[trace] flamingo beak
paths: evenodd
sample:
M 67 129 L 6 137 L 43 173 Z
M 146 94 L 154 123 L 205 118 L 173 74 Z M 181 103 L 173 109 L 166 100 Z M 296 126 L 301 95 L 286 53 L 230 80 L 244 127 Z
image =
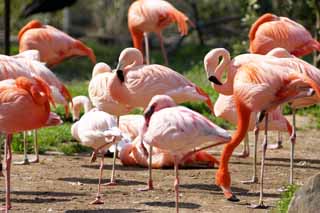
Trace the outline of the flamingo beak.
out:
M 116 72 L 118 79 L 122 82 L 120 83 L 124 82 L 124 74 L 123 70 L 119 69 L 117 69 Z
M 153 113 L 154 113 L 155 107 L 153 104 L 152 106 L 147 109 L 144 114 L 144 117 L 146 122 L 146 126 L 150 125 L 149 124 L 150 119 Z
M 213 83 L 219 85 L 224 85 L 213 75 L 209 77 L 208 80 Z

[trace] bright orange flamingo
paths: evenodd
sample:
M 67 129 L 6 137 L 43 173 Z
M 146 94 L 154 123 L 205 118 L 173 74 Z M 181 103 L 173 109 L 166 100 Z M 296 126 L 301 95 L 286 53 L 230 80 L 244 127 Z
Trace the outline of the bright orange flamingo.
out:
M 143 44 L 142 46 L 143 36 L 145 40 L 146 58 L 146 63 L 149 64 L 150 63 L 149 52 L 148 37 L 148 33 L 152 32 L 156 33 L 159 39 L 162 52 L 164 60 L 166 65 L 168 65 L 168 60 L 163 41 L 162 30 L 168 26 L 172 23 L 177 22 L 178 27 L 179 31 L 182 36 L 188 34 L 188 28 L 187 21 L 192 25 L 192 23 L 186 15 L 178 10 L 168 2 L 163 0 L 154 1 L 152 0 L 139 0 L 132 3 L 129 9 L 128 14 L 128 25 L 131 35 L 133 42 L 134 47 L 139 49 L 143 53 Z
M 263 202 L 263 179 L 265 154 L 267 143 L 268 113 L 283 103 L 299 98 L 313 95 L 314 90 L 319 97 L 320 91 L 316 82 L 306 75 L 306 71 L 317 69 L 310 65 L 301 66 L 301 62 L 292 58 L 279 58 L 272 56 L 268 56 L 252 54 L 244 54 L 236 57 L 231 61 L 230 56 L 228 51 L 222 48 L 212 49 L 205 57 L 204 65 L 208 75 L 208 79 L 213 83 L 213 87 L 220 93 L 227 95 L 232 94 L 236 105 L 238 118 L 237 129 L 229 143 L 225 145 L 221 157 L 219 169 L 216 175 L 216 184 L 221 187 L 226 198 L 231 201 L 239 201 L 232 192 L 230 187 L 231 183 L 231 178 L 229 173 L 228 164 L 231 154 L 245 136 L 249 127 L 249 118 L 252 112 L 260 112 L 259 120 L 265 116 L 265 136 L 263 146 L 263 152 L 261 164 L 260 197 L 258 207 L 264 207 Z M 227 81 L 221 84 L 220 80 L 224 70 L 227 70 Z M 219 62 L 220 57 L 224 59 Z M 304 72 L 298 72 L 304 69 Z
M 228 132 L 214 124 L 209 120 L 200 114 L 185 107 L 181 106 L 177 106 L 172 98 L 166 95 L 156 95 L 151 100 L 144 113 L 145 121 L 142 133 L 142 140 L 151 147 L 154 146 L 168 151 L 173 156 L 175 175 L 175 180 L 174 184 L 176 204 L 176 212 L 178 212 L 179 192 L 179 187 L 178 166 L 181 161 L 190 155 L 180 154 L 189 152 L 190 154 L 198 151 L 193 151 L 191 150 L 202 145 L 207 142 L 211 142 L 212 145 L 205 148 L 225 143 L 231 139 L 231 138 Z M 149 167 L 151 170 L 151 160 L 149 160 Z M 152 153 L 152 149 L 150 149 L 148 153 Z M 152 155 L 149 155 L 149 159 L 151 159 Z
M 80 41 L 75 39 L 63 32 L 49 25 L 43 25 L 40 21 L 36 20 L 32 20 L 23 27 L 20 31 L 18 35 L 19 47 L 19 51 L 22 52 L 28 50 L 35 49 L 40 52 L 40 57 L 41 61 L 46 63 L 49 66 L 53 66 L 59 63 L 65 59 L 76 56 L 88 56 L 92 62 L 92 63 L 96 64 L 96 58 L 92 49 L 88 47 Z
M 20 77 L 15 80 L 6 80 L 0 82 L 0 132 L 7 134 L 7 139 L 5 145 L 4 157 L 6 166 L 5 178 L 6 192 L 6 204 L 5 209 L 7 210 L 11 208 L 10 195 L 10 169 L 12 156 L 11 149 L 12 134 L 23 131 L 40 128 L 46 126 L 57 125 L 61 123 L 60 118 L 55 114 L 50 112 L 49 102 L 54 103 L 48 85 L 43 81 L 37 78 L 33 78 L 33 81 L 24 77 Z
M 148 167 L 148 158 L 149 152 L 146 156 L 146 149 L 149 150 L 149 145 L 145 143 L 141 143 L 141 138 L 140 134 L 144 123 L 144 117 L 141 115 L 125 115 L 120 117 L 120 129 L 124 135 L 128 135 L 129 143 L 121 144 L 121 141 L 118 145 L 119 149 L 119 157 L 123 165 L 138 166 Z M 210 167 L 214 167 L 218 162 L 212 155 L 205 151 L 200 151 L 188 157 L 179 163 L 180 166 L 192 166 L 196 164 L 205 165 Z M 174 159 L 170 152 L 165 150 L 154 147 L 152 151 L 152 168 L 158 168 L 170 167 L 174 166 Z M 182 153 L 179 155 L 183 156 L 188 153 Z
M 265 54 L 274 48 L 279 47 L 284 48 L 294 55 L 298 57 L 306 55 L 310 53 L 315 50 L 320 51 L 320 43 L 312 38 L 311 34 L 301 25 L 294 21 L 288 18 L 284 17 L 279 17 L 273 14 L 267 13 L 260 17 L 252 26 L 249 33 L 250 45 L 250 52 L 252 53 Z
M 122 137 L 122 133 L 116 126 L 116 122 L 115 118 L 111 115 L 107 113 L 102 111 L 98 111 L 97 109 L 92 109 L 92 110 L 84 114 L 81 119 L 72 125 L 71 130 L 72 136 L 82 143 L 83 145 L 91 147 L 96 151 L 94 152 L 100 152 L 102 155 L 100 164 L 100 168 L 98 188 L 97 194 L 95 200 L 90 203 L 92 204 L 101 204 L 105 203 L 101 199 L 100 189 L 104 162 L 104 158 L 105 150 L 117 141 Z

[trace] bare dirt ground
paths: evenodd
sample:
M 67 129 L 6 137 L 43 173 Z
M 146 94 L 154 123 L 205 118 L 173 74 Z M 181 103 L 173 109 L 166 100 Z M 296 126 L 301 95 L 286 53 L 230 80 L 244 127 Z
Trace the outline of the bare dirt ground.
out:
M 102 187 L 104 205 L 89 205 L 95 196 L 98 180 L 98 163 L 89 164 L 89 156 L 66 156 L 55 154 L 57 155 L 41 155 L 41 163 L 24 166 L 12 165 L 12 202 L 13 208 L 11 212 L 65 212 L 69 213 L 82 212 L 174 212 L 174 193 L 173 188 L 174 174 L 173 169 L 153 170 L 155 191 L 140 192 L 136 189 L 144 186 L 148 175 L 145 168 L 124 167 L 117 162 L 116 178 L 119 186 L 107 187 Z M 267 154 L 265 182 L 265 203 L 271 207 L 266 210 L 253 210 L 247 208 L 248 204 L 257 203 L 259 195 L 259 184 L 245 185 L 239 181 L 250 179 L 252 169 L 251 165 L 252 155 L 246 159 L 233 157 L 230 164 L 233 190 L 242 201 L 236 203 L 232 203 L 225 200 L 220 189 L 214 185 L 214 180 L 216 169 L 192 168 L 180 170 L 181 183 L 180 208 L 181 212 L 275 212 L 275 205 L 281 194 L 276 190 L 288 183 L 289 169 L 289 149 L 288 136 L 284 134 L 284 149 L 278 150 L 269 150 Z M 320 149 L 319 143 L 320 133 L 316 130 L 300 130 L 298 134 L 296 149 L 294 179 L 295 183 L 300 184 L 304 183 L 308 177 L 320 171 L 320 161 L 319 157 Z M 105 159 L 104 182 L 109 181 L 112 158 Z M 298 126 L 312 125 L 310 119 L 300 119 Z M 0 203 L 4 203 L 4 192 L 2 187 Z M 272 133 L 269 141 L 274 143 L 276 134 Z M 22 155 L 14 155 L 14 160 L 22 159 Z M 4 187 L 4 181 L 2 176 L 1 183 Z M 250 138 L 251 142 L 253 138 L 251 134 Z

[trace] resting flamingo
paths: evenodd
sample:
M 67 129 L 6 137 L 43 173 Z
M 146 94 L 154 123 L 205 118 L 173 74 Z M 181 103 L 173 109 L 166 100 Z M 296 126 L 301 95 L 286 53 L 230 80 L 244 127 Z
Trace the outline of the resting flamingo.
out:
M 83 145 L 91 147 L 97 152 L 101 153 L 100 171 L 98 187 L 97 195 L 95 200 L 90 203 L 93 204 L 101 204 L 105 203 L 101 200 L 100 188 L 103 170 L 104 162 L 104 156 L 105 150 L 117 141 L 122 135 L 121 131 L 116 127 L 116 122 L 115 118 L 111 115 L 107 113 L 100 111 L 96 109 L 92 109 L 92 110 L 82 116 L 81 119 L 72 125 L 71 130 L 72 136 L 82 143 Z
M 96 64 L 96 58 L 92 49 L 88 47 L 80 41 L 75 39 L 63 32 L 50 25 L 43 25 L 39 20 L 33 20 L 28 23 L 20 30 L 18 35 L 19 47 L 19 53 L 28 50 L 35 49 L 40 52 L 40 57 L 41 61 L 46 63 L 49 66 L 53 66 L 58 64 L 62 61 L 68 58 L 76 56 L 88 56 L 92 62 L 92 63 Z
M 73 121 L 78 121 L 80 118 L 80 113 L 82 106 L 83 108 L 85 113 L 89 112 L 92 108 L 92 106 L 91 102 L 87 96 L 75 96 L 77 97 L 73 97 L 72 101 L 72 105 L 71 102 L 69 105 L 71 110 L 72 118 L 73 116 Z
M 268 114 L 270 112 L 283 103 L 299 98 L 313 95 L 314 90 L 319 97 L 320 93 L 319 88 L 316 82 L 306 75 L 307 70 L 309 71 L 314 70 L 313 66 L 305 63 L 305 67 L 301 67 L 301 62 L 292 58 L 279 58 L 269 55 L 245 54 L 237 56 L 231 61 L 229 52 L 221 47 L 210 51 L 204 58 L 204 65 L 210 81 L 213 82 L 213 87 L 220 93 L 227 95 L 233 95 L 238 115 L 237 129 L 229 143 L 225 145 L 222 153 L 218 172 L 216 174 L 216 184 L 221 187 L 226 198 L 231 201 L 239 201 L 232 192 L 230 187 L 231 183 L 231 178 L 229 173 L 228 164 L 231 154 L 245 136 L 249 127 L 249 118 L 252 112 L 260 112 L 260 120 L 265 114 L 265 136 L 263 146 L 263 150 L 261 171 L 259 207 L 263 207 L 263 181 L 265 153 L 267 144 Z M 227 79 L 223 84 L 220 81 L 224 70 L 227 70 Z M 219 63 L 220 57 L 224 59 Z M 256 136 L 255 143 L 256 143 L 258 130 Z
M 188 28 L 187 21 L 192 25 L 192 23 L 186 15 L 178 10 L 168 2 L 163 0 L 154 1 L 152 0 L 139 0 L 133 2 L 130 7 L 128 11 L 128 25 L 131 35 L 133 42 L 134 47 L 139 49 L 143 53 L 143 47 L 142 42 L 144 36 L 145 43 L 146 63 L 150 64 L 149 52 L 148 37 L 148 33 L 152 32 L 156 33 L 159 39 L 162 53 L 164 59 L 165 65 L 168 65 L 168 60 L 163 41 L 162 30 L 168 26 L 172 23 L 177 22 L 178 28 L 182 37 L 188 33 Z
M 2 81 L 0 83 L 0 132 L 7 135 L 5 146 L 4 158 L 5 162 L 5 174 L 6 204 L 4 208 L 7 212 L 11 207 L 10 196 L 10 171 L 12 155 L 11 150 L 11 145 L 12 135 L 18 132 L 36 129 L 46 126 L 58 125 L 62 122 L 56 114 L 50 112 L 49 102 L 54 103 L 48 85 L 40 79 L 35 77 L 31 80 L 24 77 L 20 77 L 15 80 L 11 79 Z
M 272 49 L 279 47 L 283 48 L 287 50 L 292 54 L 299 57 L 309 54 L 315 50 L 320 51 L 320 44 L 317 40 L 313 39 L 311 35 L 303 26 L 292 20 L 286 17 L 279 17 L 273 14 L 267 13 L 256 20 L 256 22 L 252 26 L 249 33 L 250 47 L 250 53 L 264 54 L 268 53 Z
M 35 50 L 29 50 L 31 51 L 26 51 L 17 55 L 13 56 L 0 55 L 0 64 L 2 67 L 2 71 L 0 74 L 0 80 L 10 79 L 14 79 L 23 76 L 31 79 L 35 75 L 41 78 L 46 81 L 50 88 L 54 99 L 56 103 L 65 105 L 66 114 L 67 116 L 69 110 L 68 106 L 68 102 L 71 102 L 72 98 L 69 92 L 62 82 L 42 63 L 34 59 L 39 59 L 39 52 Z M 26 164 L 34 162 L 39 162 L 38 146 L 37 137 L 37 133 L 35 129 L 34 138 L 35 149 L 36 159 L 29 161 L 27 157 L 26 148 L 26 136 L 24 132 L 24 159 L 22 162 L 18 162 L 18 164 Z
M 144 123 L 144 117 L 141 115 L 125 115 L 120 117 L 120 130 L 122 131 L 123 135 L 127 135 L 129 139 L 129 143 L 119 144 L 119 157 L 123 165 L 134 166 L 139 166 L 148 167 L 148 156 L 145 151 L 146 149 L 149 150 L 149 145 L 145 143 L 141 143 L 141 138 L 140 134 Z M 205 165 L 210 167 L 214 167 L 218 162 L 212 155 L 205 151 L 199 151 L 185 159 L 178 165 L 185 166 L 192 166 L 196 164 Z M 152 168 L 157 168 L 172 167 L 174 164 L 173 156 L 168 151 L 154 147 L 152 151 Z
M 166 150 L 172 154 L 174 162 L 175 178 L 174 186 L 175 190 L 176 206 L 176 212 L 178 212 L 179 187 L 178 166 L 181 161 L 189 155 L 181 154 L 188 152 L 193 153 L 197 152 L 191 150 L 202 145 L 207 142 L 211 142 L 212 146 L 223 144 L 230 140 L 231 138 L 228 132 L 212 123 L 212 122 L 200 114 L 185 107 L 176 105 L 174 101 L 171 97 L 164 95 L 156 95 L 151 100 L 144 113 L 145 121 L 141 137 L 144 142 L 150 145 L 150 147 L 154 146 Z M 148 153 L 152 153 L 152 149 L 150 149 Z M 149 168 L 151 169 L 151 164 L 149 164 Z

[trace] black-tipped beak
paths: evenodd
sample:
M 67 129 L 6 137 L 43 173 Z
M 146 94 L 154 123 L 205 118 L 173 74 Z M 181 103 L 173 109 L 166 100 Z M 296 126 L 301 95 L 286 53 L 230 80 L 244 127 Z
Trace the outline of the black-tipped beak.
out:
M 213 83 L 218 85 L 222 85 L 222 84 L 216 77 L 212 75 L 212 76 L 209 77 L 208 80 Z
M 123 70 L 118 69 L 117 71 L 116 69 L 116 72 L 118 79 L 122 82 L 120 83 L 124 82 L 124 74 Z
M 266 111 L 262 110 L 264 111 L 259 112 L 257 116 L 258 116 L 258 121 L 259 123 L 262 122 L 265 117 L 266 113 Z
M 146 122 L 147 127 L 149 124 L 149 122 L 151 117 L 154 112 L 155 107 L 153 104 L 152 106 L 147 109 L 148 110 L 144 113 L 144 117 Z

